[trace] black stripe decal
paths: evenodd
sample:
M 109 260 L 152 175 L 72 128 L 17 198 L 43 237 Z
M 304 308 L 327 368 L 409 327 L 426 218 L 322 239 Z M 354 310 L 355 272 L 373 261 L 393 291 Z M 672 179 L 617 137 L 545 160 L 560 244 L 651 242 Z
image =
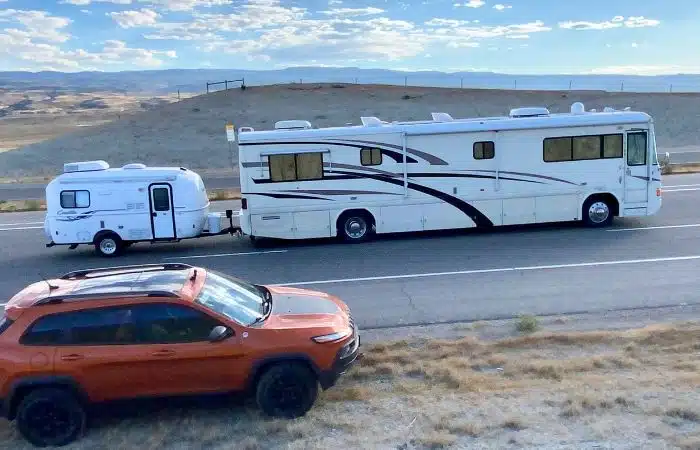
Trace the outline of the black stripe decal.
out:
M 497 179 L 497 176 L 487 175 L 468 174 L 458 173 L 408 173 L 407 176 L 415 178 L 468 178 L 491 179 Z M 498 179 L 512 181 L 517 181 L 529 183 L 547 184 L 539 181 L 518 179 L 517 178 L 503 177 L 499 176 Z
M 321 197 L 308 195 L 285 194 L 279 193 L 266 193 L 246 192 L 241 195 L 257 195 L 280 199 L 305 199 L 322 200 L 333 201 L 333 199 L 329 199 Z
M 408 188 L 432 196 L 445 202 L 457 208 L 466 214 L 473 220 L 477 227 L 493 227 L 494 225 L 490 219 L 473 206 L 462 200 L 435 189 L 420 185 L 412 182 L 408 182 Z M 365 178 L 369 178 L 400 186 L 404 186 L 404 181 L 400 179 L 390 178 L 385 176 L 370 174 L 363 174 Z M 345 174 L 352 174 L 348 172 L 331 169 L 327 172 Z
M 308 194 L 313 194 L 330 196 L 339 195 L 370 195 L 374 194 L 385 195 L 403 195 L 403 194 L 387 192 L 376 191 L 358 190 L 321 190 L 323 189 L 315 190 L 312 189 L 308 190 L 287 190 L 283 192 L 298 192 Z
M 561 182 L 569 184 L 578 186 L 580 184 L 569 181 L 553 177 L 535 174 L 529 173 L 516 172 L 508 171 L 498 171 L 499 175 L 501 173 L 513 175 L 527 176 L 531 177 L 544 179 Z M 474 170 L 475 172 L 490 173 L 497 173 L 493 170 Z
M 422 158 L 427 161 L 432 165 L 449 165 L 448 162 L 436 156 L 410 147 L 406 147 L 406 152 Z M 378 146 L 383 146 L 403 151 L 403 147 L 398 145 L 385 143 L 381 143 L 373 141 L 357 140 L 348 140 L 348 142 L 354 142 L 374 145 L 380 147 Z

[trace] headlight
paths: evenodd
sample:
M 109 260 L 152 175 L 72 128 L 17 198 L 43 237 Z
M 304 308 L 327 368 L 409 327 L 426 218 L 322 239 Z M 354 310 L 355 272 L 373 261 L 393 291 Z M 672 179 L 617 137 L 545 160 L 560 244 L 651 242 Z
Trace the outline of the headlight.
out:
M 349 329 L 343 331 L 325 335 L 317 336 L 312 338 L 315 342 L 320 343 L 324 343 L 336 341 L 341 340 L 351 335 L 352 331 Z

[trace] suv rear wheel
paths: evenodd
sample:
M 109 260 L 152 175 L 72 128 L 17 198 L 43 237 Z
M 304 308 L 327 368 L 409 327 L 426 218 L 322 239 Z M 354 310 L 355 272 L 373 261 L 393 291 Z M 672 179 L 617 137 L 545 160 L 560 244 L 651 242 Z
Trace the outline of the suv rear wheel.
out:
M 56 446 L 64 446 L 77 440 L 84 432 L 86 420 L 85 410 L 75 396 L 63 389 L 57 388 L 41 388 L 31 392 L 24 397 L 18 407 L 16 419 L 19 432 L 27 441 L 37 447 Z
M 257 384 L 256 400 L 258 405 L 263 412 L 270 416 L 284 418 L 295 418 L 305 415 L 311 408 L 315 402 L 318 394 L 318 381 L 314 373 L 304 365 L 297 363 L 279 363 L 266 370 L 260 378 Z

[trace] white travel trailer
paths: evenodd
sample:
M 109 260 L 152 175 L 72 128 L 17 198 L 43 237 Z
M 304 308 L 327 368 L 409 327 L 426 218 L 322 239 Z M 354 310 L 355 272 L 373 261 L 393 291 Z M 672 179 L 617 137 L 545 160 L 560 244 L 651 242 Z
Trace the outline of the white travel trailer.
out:
M 80 244 L 92 244 L 102 256 L 114 256 L 133 243 L 141 241 L 156 242 L 176 242 L 181 240 L 236 232 L 239 228 L 233 224 L 235 215 L 231 209 L 223 213 L 209 213 L 210 202 L 203 182 L 198 174 L 185 168 L 169 167 L 148 167 L 142 164 L 128 164 L 120 168 L 110 168 L 107 162 L 99 160 L 64 164 L 64 172 L 49 183 L 46 188 L 47 211 L 45 221 L 45 232 L 50 241 L 46 246 L 69 245 L 72 250 Z
M 552 114 L 544 107 L 513 109 L 508 116 L 456 119 L 445 113 L 432 113 L 432 120 L 388 123 L 373 117 L 362 117 L 362 125 L 315 129 L 306 120 L 278 121 L 274 130 L 258 131 L 242 126 L 237 135 L 242 196 L 240 223 L 243 233 L 255 237 L 301 239 L 339 236 L 350 242 L 364 241 L 373 234 L 582 220 L 588 226 L 608 226 L 615 217 L 656 215 L 661 206 L 661 183 L 652 118 L 647 113 L 607 108 L 603 111 L 586 111 L 582 103 L 574 103 L 568 113 Z

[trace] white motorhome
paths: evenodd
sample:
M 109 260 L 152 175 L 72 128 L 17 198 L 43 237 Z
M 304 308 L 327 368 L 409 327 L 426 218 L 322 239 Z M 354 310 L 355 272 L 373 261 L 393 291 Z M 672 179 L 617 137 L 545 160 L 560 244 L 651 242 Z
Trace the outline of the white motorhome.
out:
M 98 160 L 68 163 L 64 164 L 64 172 L 49 183 L 46 188 L 47 211 L 45 221 L 45 232 L 50 241 L 46 246 L 69 245 L 72 250 L 80 244 L 92 244 L 102 256 L 114 256 L 135 242 L 177 242 L 181 240 L 236 232 L 238 227 L 233 225 L 235 215 L 231 209 L 223 213 L 209 213 L 210 202 L 203 181 L 198 174 L 185 168 L 171 167 L 148 167 L 142 164 L 128 164 L 120 168 L 111 168 L 107 162 Z
M 240 223 L 242 231 L 252 237 L 300 239 L 340 236 L 347 241 L 363 241 L 373 233 L 405 232 L 581 220 L 592 227 L 608 225 L 616 217 L 656 215 L 661 206 L 661 183 L 652 118 L 647 113 L 623 110 L 586 111 L 582 103 L 574 103 L 568 113 L 552 114 L 544 107 L 513 109 L 508 116 L 456 119 L 445 113 L 432 113 L 432 120 L 388 123 L 374 117 L 362 117 L 362 125 L 315 129 L 307 120 L 278 121 L 273 131 L 241 127 L 237 134 L 242 200 Z

